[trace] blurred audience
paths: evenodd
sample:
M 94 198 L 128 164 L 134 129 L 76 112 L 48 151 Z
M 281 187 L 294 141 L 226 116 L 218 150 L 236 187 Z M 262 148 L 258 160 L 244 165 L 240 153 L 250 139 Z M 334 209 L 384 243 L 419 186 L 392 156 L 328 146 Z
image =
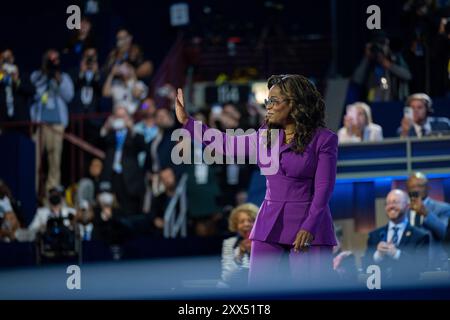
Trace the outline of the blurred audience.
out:
M 161 236 L 163 235 L 164 227 L 164 215 L 167 208 L 174 197 L 177 186 L 177 178 L 175 173 L 172 167 L 166 167 L 161 169 L 159 173 L 159 180 L 161 183 L 164 191 L 152 199 L 151 206 L 150 215 L 150 219 L 151 227 L 155 234 Z M 174 210 L 180 211 L 180 203 L 178 202 Z
M 15 64 L 15 59 L 13 51 L 11 49 L 7 49 L 2 52 L 0 51 L 0 131 L 17 131 L 29 134 L 28 128 L 24 126 L 16 127 L 3 127 L 1 124 L 3 124 L 14 121 L 29 121 L 30 117 L 29 112 L 29 106 L 35 93 L 34 87 L 31 83 L 28 75 L 20 72 L 18 65 Z
M 150 148 L 150 144 L 153 140 L 158 134 L 158 127 L 155 120 L 156 106 L 154 100 L 151 98 L 146 98 L 141 105 L 139 112 L 139 116 L 143 119 L 141 121 L 135 124 L 134 129 L 135 132 L 144 136 L 144 140 L 147 147 L 145 148 Z M 139 156 L 139 162 L 141 167 L 143 167 L 145 163 L 146 159 L 146 152 L 142 152 Z
M 204 147 L 200 145 L 196 142 L 186 141 L 186 143 L 191 143 L 191 164 L 186 166 L 186 172 L 188 176 L 187 185 L 188 208 L 190 224 L 192 231 L 195 235 L 204 237 L 208 236 L 217 235 L 218 231 L 218 224 L 223 217 L 222 211 L 219 204 L 220 189 L 217 174 L 217 169 L 218 165 L 208 165 L 203 161 L 200 163 L 195 162 L 194 159 L 201 159 L 203 153 Z
M 84 49 L 80 64 L 73 76 L 73 81 L 75 85 L 75 96 L 71 106 L 70 113 L 82 113 L 99 112 L 99 101 L 101 97 L 102 90 L 101 86 L 99 68 L 97 50 L 92 47 Z
M 16 235 L 16 231 L 20 229 L 22 227 L 17 216 L 14 211 L 9 211 L 4 214 L 3 219 L 0 219 L 1 222 L 0 227 L 0 242 L 8 242 L 6 243 L 17 241 Z
M 16 241 L 16 231 L 22 227 L 23 223 L 21 214 L 20 205 L 14 198 L 8 186 L 0 178 L 0 241 L 9 242 Z
M 450 69 L 449 65 L 450 57 L 450 16 L 445 18 L 441 18 L 438 34 L 435 40 L 432 57 L 433 61 L 431 65 L 431 83 L 430 87 L 432 96 L 444 96 L 449 93 L 450 83 Z
M 92 234 L 93 239 L 102 241 L 110 245 L 119 245 L 131 237 L 133 231 L 130 222 L 126 219 L 130 216 L 124 212 L 117 204 L 115 195 L 112 191 L 111 184 L 106 182 L 101 184 L 100 192 L 97 197 L 97 204 L 94 208 L 94 226 Z
M 64 201 L 64 189 L 60 186 L 52 188 L 48 191 L 47 202 L 45 206 L 38 208 L 34 217 L 27 229 L 20 229 L 16 231 L 16 238 L 20 241 L 34 241 L 36 237 L 45 233 L 47 229 L 47 224 L 50 219 L 58 219 L 62 220 L 63 225 L 67 227 L 71 226 L 76 213 L 75 209 L 67 206 Z
M 119 206 L 126 214 L 132 215 L 142 213 L 142 198 L 145 192 L 144 173 L 138 162 L 138 157 L 139 153 L 145 150 L 145 144 L 144 137 L 140 134 L 135 133 L 133 129 L 134 124 L 126 108 L 119 105 L 107 120 L 101 130 L 101 136 L 105 139 L 106 153 L 102 174 L 102 181 L 109 181 L 112 185 L 112 192 L 116 195 Z
M 147 154 L 144 166 L 145 169 L 148 173 L 148 181 L 151 187 L 153 196 L 157 196 L 161 191 L 161 186 L 158 173 L 164 167 L 172 165 L 171 154 L 168 150 L 172 151 L 176 144 L 171 138 L 172 133 L 175 127 L 175 120 L 173 112 L 165 108 L 158 108 L 155 113 L 155 123 L 158 128 L 156 136 L 152 139 L 147 147 Z
M 103 97 L 112 97 L 113 109 L 117 107 L 118 105 L 126 107 L 130 115 L 134 115 L 140 105 L 141 101 L 147 96 L 148 90 L 147 86 L 141 81 L 137 79 L 134 67 L 128 62 L 123 62 L 120 64 L 115 64 L 108 75 L 103 87 Z
M 59 52 L 53 49 L 48 49 L 43 56 L 41 69 L 33 72 L 31 75 L 31 80 L 36 90 L 34 101 L 31 107 L 31 120 L 42 124 L 38 128 L 34 138 L 36 145 L 36 160 L 37 172 L 40 170 L 42 153 L 46 149 L 48 158 L 48 174 L 46 184 L 46 191 L 60 184 L 61 168 L 61 158 L 63 146 L 63 137 L 64 131 L 69 122 L 69 115 L 68 106 L 74 95 L 74 88 L 73 83 L 70 77 L 67 73 L 61 71 L 61 65 Z
M 412 74 L 412 78 L 410 84 L 410 92 L 429 92 L 430 80 L 430 68 L 432 56 L 431 50 L 433 45 L 433 41 L 435 36 L 434 17 L 435 9 L 432 1 L 414 0 L 407 0 L 403 6 L 403 11 L 400 20 L 404 29 L 407 41 L 406 46 L 405 58 L 410 68 Z
M 388 281 L 410 280 L 418 280 L 421 272 L 425 271 L 428 265 L 429 249 L 430 238 L 428 234 L 410 224 L 407 216 L 409 207 L 408 200 L 408 196 L 403 190 L 395 189 L 388 193 L 386 200 L 386 205 L 385 210 L 390 223 L 369 233 L 369 237 L 367 243 L 367 249 L 364 259 L 366 266 L 375 264 L 380 266 L 382 273 L 382 278 Z
M 0 219 L 2 219 L 4 214 L 8 212 L 15 211 L 16 211 L 14 207 L 15 202 L 11 192 L 8 186 L 4 181 L 0 179 Z
M 151 147 L 151 142 L 157 137 L 159 130 L 155 120 L 156 106 L 154 100 L 151 98 L 146 98 L 143 102 L 139 111 L 139 116 L 143 119 L 134 126 L 135 132 L 144 136 L 145 146 L 146 144 L 145 151 L 141 151 L 138 156 L 139 161 L 139 165 L 144 169 L 147 159 L 147 155 L 150 151 Z M 146 172 L 146 189 L 143 202 L 143 212 L 147 214 L 150 210 L 152 195 L 151 172 Z
M 229 231 L 237 234 L 224 240 L 222 250 L 222 267 L 221 280 L 218 285 L 220 287 L 244 287 L 247 283 L 251 249 L 251 241 L 249 238 L 250 233 L 257 215 L 259 208 L 253 204 L 247 203 L 234 208 L 229 217 Z
M 357 102 L 347 106 L 343 122 L 344 122 L 344 127 L 340 128 L 338 132 L 339 143 L 357 142 L 366 141 L 379 141 L 383 140 L 383 134 L 382 127 L 372 122 L 371 108 L 368 105 L 362 102 Z
M 96 47 L 96 42 L 92 30 L 92 24 L 88 17 L 85 16 L 81 18 L 80 25 L 80 29 L 74 29 L 65 47 L 62 52 L 64 55 L 65 60 L 67 60 L 66 65 L 71 66 L 77 66 L 84 55 L 84 51 L 88 48 L 92 48 Z
M 94 219 L 94 215 L 93 208 L 86 199 L 80 202 L 77 208 L 76 213 L 74 218 L 74 222 L 77 227 L 77 231 L 82 241 L 90 241 L 92 238 L 94 225 L 93 223 Z
M 342 228 L 338 227 L 335 227 L 336 238 L 337 240 L 337 245 L 333 249 L 333 269 L 337 274 L 340 280 L 345 281 L 345 283 L 355 283 L 357 280 L 357 274 L 356 261 L 355 256 L 352 251 L 348 250 L 343 250 L 342 246 L 343 236 Z
M 75 93 L 74 98 L 70 106 L 70 114 L 87 115 L 93 113 L 100 112 L 100 103 L 102 95 L 102 89 L 99 69 L 97 51 L 95 48 L 90 47 L 83 50 L 82 58 L 78 68 L 73 72 L 72 77 L 75 88 Z M 101 123 L 99 119 L 87 117 L 86 119 L 82 119 L 74 129 L 79 136 L 93 145 L 99 145 L 99 134 Z M 82 122 L 82 133 L 80 128 Z
M 244 165 L 238 164 L 236 159 L 233 159 L 229 164 L 225 157 L 223 157 L 223 165 L 218 166 L 215 168 L 219 186 L 221 192 L 217 202 L 223 207 L 234 207 L 238 205 L 238 201 L 246 202 L 246 192 L 250 179 L 251 172 L 253 168 L 247 164 Z M 209 116 L 209 124 L 212 128 L 216 128 L 224 132 L 227 129 L 237 130 L 241 129 L 245 130 L 246 124 L 244 123 L 241 111 L 237 106 L 231 103 L 227 103 L 222 106 L 216 105 L 212 106 Z M 203 121 L 203 115 L 197 115 L 199 121 Z M 238 130 L 235 134 L 239 134 Z
M 406 101 L 405 114 L 401 122 L 401 126 L 397 129 L 400 137 L 421 137 L 438 134 L 446 134 L 450 133 L 450 119 L 443 117 L 435 117 L 429 116 L 433 113 L 432 102 L 430 97 L 424 93 L 417 93 L 410 95 Z
M 77 196 L 76 202 L 79 207 L 83 201 L 87 201 L 87 203 L 91 206 L 95 204 L 96 196 L 98 193 L 101 180 L 101 175 L 103 168 L 103 162 L 97 158 L 93 158 L 90 163 L 88 175 L 80 180 L 77 187 Z
M 107 61 L 104 67 L 106 73 L 110 73 L 114 66 L 115 65 L 120 65 L 125 62 L 128 62 L 136 70 L 136 74 L 137 78 L 141 79 L 149 77 L 153 71 L 153 65 L 151 61 L 145 60 L 143 52 L 139 46 L 133 43 L 133 37 L 131 33 L 126 29 L 122 28 L 123 29 L 119 29 L 116 35 L 116 47 L 110 52 L 108 56 Z
M 435 200 L 429 197 L 429 185 L 427 177 L 422 172 L 414 172 L 408 179 L 406 184 L 408 193 L 410 198 L 410 209 L 408 217 L 410 224 L 426 232 L 430 235 L 430 259 L 431 257 L 430 266 L 433 269 L 448 269 L 448 256 L 443 248 L 443 242 L 450 216 L 450 204 Z

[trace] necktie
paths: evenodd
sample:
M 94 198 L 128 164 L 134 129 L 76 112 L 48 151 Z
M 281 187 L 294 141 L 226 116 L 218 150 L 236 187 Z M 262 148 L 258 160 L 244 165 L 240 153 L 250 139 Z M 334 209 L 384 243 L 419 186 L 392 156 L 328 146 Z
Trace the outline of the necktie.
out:
M 397 246 L 398 238 L 398 233 L 399 227 L 392 227 L 392 229 L 394 232 L 394 233 L 392 237 L 391 242 L 396 246 Z
M 419 130 L 422 138 L 423 137 L 426 135 L 426 134 L 424 126 L 420 126 Z
M 420 215 L 416 213 L 415 217 L 414 221 L 415 219 L 414 225 L 418 227 L 420 227 L 422 223 L 421 221 L 421 217 Z

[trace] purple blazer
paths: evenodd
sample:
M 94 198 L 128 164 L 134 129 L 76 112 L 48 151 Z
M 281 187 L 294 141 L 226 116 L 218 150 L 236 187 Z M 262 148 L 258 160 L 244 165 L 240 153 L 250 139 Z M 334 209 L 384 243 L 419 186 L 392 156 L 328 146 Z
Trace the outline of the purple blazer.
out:
M 279 145 L 279 168 L 275 174 L 266 175 L 266 194 L 257 216 L 254 226 L 249 239 L 290 245 L 294 242 L 298 231 L 305 230 L 311 233 L 314 237 L 311 245 L 320 245 L 335 246 L 336 242 L 329 203 L 335 184 L 338 140 L 337 135 L 327 128 L 319 128 L 306 148 L 303 154 L 297 154 L 291 149 L 292 143 L 284 144 L 284 133 L 281 129 L 278 141 Z M 252 134 L 233 136 L 222 133 L 223 146 L 221 153 L 228 155 L 233 149 L 236 155 L 236 143 L 244 141 L 246 147 L 244 151 L 246 157 L 258 152 L 259 148 L 266 146 L 261 140 L 263 127 Z M 194 136 L 194 119 L 190 118 L 184 127 Z M 201 129 L 203 134 L 209 128 L 202 123 Z M 212 142 L 202 142 L 206 146 Z M 261 167 L 259 159 L 257 164 Z

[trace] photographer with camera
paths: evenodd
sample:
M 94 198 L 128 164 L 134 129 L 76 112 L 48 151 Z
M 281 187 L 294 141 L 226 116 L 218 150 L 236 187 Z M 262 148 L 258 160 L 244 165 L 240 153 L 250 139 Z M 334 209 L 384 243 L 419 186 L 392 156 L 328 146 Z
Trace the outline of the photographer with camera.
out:
M 447 255 L 442 246 L 450 216 L 450 204 L 435 200 L 429 197 L 429 185 L 427 177 L 422 172 L 416 172 L 408 178 L 406 185 L 410 200 L 409 220 L 410 224 L 430 234 L 430 259 L 432 268 L 448 268 Z
M 15 63 L 15 58 L 12 49 L 7 49 L 0 53 L 0 123 L 16 121 L 29 121 L 29 103 L 35 92 L 34 88 L 27 75 L 20 74 L 18 66 Z M 11 131 L 11 130 L 23 132 L 28 135 L 28 131 L 26 127 L 20 127 L 18 128 L 0 128 L 3 131 Z
M 148 87 L 141 81 L 137 79 L 135 69 L 129 62 L 123 62 L 120 64 L 115 64 L 112 68 L 103 86 L 103 97 L 111 97 L 113 102 L 113 109 L 115 109 L 118 105 L 125 106 L 130 115 L 134 115 L 141 103 L 146 97 L 148 93 Z
M 74 98 L 70 105 L 70 114 L 87 114 L 99 112 L 102 93 L 101 79 L 99 69 L 97 50 L 91 47 L 92 48 L 86 48 L 83 52 L 81 61 L 78 68 L 72 73 L 72 77 L 75 87 L 75 93 Z M 75 126 L 75 133 L 80 136 L 88 142 L 94 145 L 98 145 L 99 141 L 99 131 L 102 124 L 100 119 L 86 118 L 83 122 L 83 136 L 80 129 L 78 133 L 79 126 Z
M 103 69 L 105 73 L 110 73 L 115 65 L 119 65 L 125 62 L 129 63 L 136 70 L 136 74 L 137 78 L 142 79 L 148 78 L 152 74 L 153 70 L 153 65 L 151 61 L 145 59 L 144 55 L 140 47 L 133 42 L 133 36 L 126 28 L 122 28 L 118 30 L 116 37 L 116 47 L 108 54 L 107 61 Z
M 63 225 L 69 229 L 73 229 L 73 222 L 76 212 L 75 208 L 68 207 L 65 203 L 63 198 L 64 194 L 64 189 L 60 186 L 49 189 L 47 203 L 48 204 L 43 207 L 38 208 L 34 217 L 27 229 L 20 229 L 16 235 L 19 239 L 25 239 L 28 241 L 35 241 L 37 234 L 45 234 L 48 230 L 49 221 L 53 220 L 50 222 L 51 226 Z
M 400 53 L 395 53 L 390 49 L 389 40 L 384 34 L 379 34 L 370 42 L 366 44 L 365 54 L 359 65 L 355 71 L 352 78 L 353 82 L 360 86 L 363 91 L 363 96 L 366 102 L 374 102 L 398 100 L 402 100 L 406 98 L 408 94 L 408 82 L 412 77 L 408 67 L 405 61 Z
M 31 120 L 45 125 L 39 125 L 35 136 L 36 150 L 36 172 L 38 173 L 41 162 L 41 155 L 44 149 L 47 149 L 48 161 L 48 175 L 46 183 L 46 191 L 60 184 L 60 175 L 61 159 L 63 144 L 63 133 L 69 122 L 68 106 L 74 95 L 74 88 L 73 83 L 69 75 L 61 70 L 60 65 L 60 56 L 58 51 L 51 49 L 46 51 L 43 57 L 41 69 L 33 72 L 31 75 L 31 81 L 35 87 L 36 91 L 34 102 L 31 107 Z
M 73 81 L 75 86 L 75 96 L 72 103 L 71 113 L 83 113 L 96 112 L 98 111 L 99 101 L 101 97 L 101 91 L 100 76 L 97 51 L 96 48 L 86 48 L 83 53 L 82 59 L 76 73 L 73 77 Z

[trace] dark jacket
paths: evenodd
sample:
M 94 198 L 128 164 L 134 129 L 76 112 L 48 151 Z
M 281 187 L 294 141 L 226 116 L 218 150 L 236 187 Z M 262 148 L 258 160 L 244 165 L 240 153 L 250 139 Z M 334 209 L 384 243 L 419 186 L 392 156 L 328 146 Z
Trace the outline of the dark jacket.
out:
M 428 234 L 413 226 L 408 223 L 399 243 L 398 248 L 401 252 L 400 258 L 396 260 L 390 257 L 385 256 L 381 262 L 377 263 L 373 260 L 374 253 L 377 249 L 377 245 L 382 241 L 387 241 L 388 225 L 382 227 L 370 232 L 367 244 L 367 248 L 364 259 L 365 268 L 369 265 L 376 264 L 380 266 L 382 273 L 382 278 L 393 280 L 409 280 L 418 279 L 421 272 L 425 271 L 428 265 L 429 253 L 429 247 L 430 239 Z
M 122 165 L 122 172 L 127 190 L 130 195 L 145 194 L 144 172 L 138 163 L 138 153 L 145 150 L 145 143 L 143 135 L 133 133 L 128 131 L 123 148 L 121 163 Z M 116 147 L 116 140 L 115 131 L 110 131 L 105 138 L 105 145 L 106 153 L 102 175 L 102 180 L 112 181 L 114 156 Z
M 429 121 L 430 121 L 431 133 L 428 134 L 431 135 L 441 132 L 442 133 L 450 133 L 450 121 L 448 118 L 442 117 L 428 117 Z M 408 134 L 409 137 L 416 137 L 417 135 L 413 125 L 411 127 Z M 401 132 L 401 127 L 397 130 L 399 136 Z
M 5 81 L 0 81 L 0 122 L 9 121 L 28 121 L 30 118 L 30 107 L 32 99 L 35 93 L 35 89 L 30 80 L 28 76 L 22 75 L 19 83 Z M 12 115 L 8 115 L 7 100 L 7 86 L 12 88 L 14 111 Z

